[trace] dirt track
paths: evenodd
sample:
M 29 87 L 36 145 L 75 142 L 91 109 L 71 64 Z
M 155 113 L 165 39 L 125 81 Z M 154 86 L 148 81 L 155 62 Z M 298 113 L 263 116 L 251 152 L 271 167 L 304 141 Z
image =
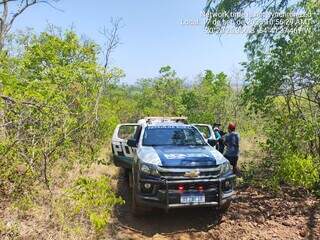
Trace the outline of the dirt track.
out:
M 320 203 L 314 197 L 308 196 L 306 197 L 303 192 L 294 192 L 286 190 L 279 196 L 272 196 L 260 190 L 249 187 L 240 188 L 232 205 L 220 224 L 218 224 L 211 209 L 185 209 L 173 210 L 166 214 L 159 210 L 155 210 L 148 216 L 137 218 L 133 217 L 130 212 L 130 196 L 127 184 L 124 177 L 120 176 L 118 183 L 119 194 L 126 200 L 126 204 L 116 209 L 114 223 L 110 228 L 112 239 L 155 239 L 159 240 L 168 239 L 181 239 L 185 240 L 192 239 L 298 239 L 320 239 Z

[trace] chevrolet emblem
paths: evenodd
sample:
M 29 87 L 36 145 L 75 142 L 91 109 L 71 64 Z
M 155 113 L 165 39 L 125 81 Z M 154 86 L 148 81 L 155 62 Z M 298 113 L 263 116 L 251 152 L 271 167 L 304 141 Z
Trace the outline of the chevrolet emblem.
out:
M 193 171 L 185 172 L 184 176 L 186 177 L 195 178 L 199 176 L 200 176 L 200 171 L 196 170 L 191 170 Z

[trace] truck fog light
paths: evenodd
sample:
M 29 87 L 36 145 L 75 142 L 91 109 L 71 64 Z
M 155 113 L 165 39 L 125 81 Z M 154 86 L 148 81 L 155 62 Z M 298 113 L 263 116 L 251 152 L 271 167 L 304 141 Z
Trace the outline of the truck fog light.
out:
M 230 187 L 230 182 L 229 181 L 225 181 L 225 187 L 228 188 Z
M 232 189 L 232 182 L 230 180 L 226 180 L 223 185 L 223 191 L 227 191 L 231 189 Z
M 151 184 L 149 183 L 145 183 L 144 186 L 145 189 L 150 189 L 151 188 Z

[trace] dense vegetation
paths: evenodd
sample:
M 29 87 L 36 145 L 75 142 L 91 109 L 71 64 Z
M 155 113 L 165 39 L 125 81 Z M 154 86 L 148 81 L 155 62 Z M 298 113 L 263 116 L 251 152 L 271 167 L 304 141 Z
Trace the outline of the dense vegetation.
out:
M 318 191 L 319 175 L 320 141 L 320 97 L 320 61 L 319 53 L 320 45 L 319 41 L 320 33 L 320 5 L 318 1 L 244 1 L 208 1 L 206 10 L 208 14 L 207 27 L 213 31 L 219 31 L 231 24 L 237 27 L 243 27 L 246 23 L 245 13 L 239 16 L 228 15 L 224 18 L 215 13 L 228 13 L 237 12 L 244 13 L 254 7 L 261 10 L 261 14 L 268 14 L 269 18 L 254 25 L 253 30 L 249 35 L 245 48 L 249 60 L 243 64 L 246 71 L 246 85 L 242 94 L 242 101 L 254 111 L 262 114 L 264 122 L 269 123 L 264 125 L 264 133 L 267 139 L 265 147 L 269 154 L 264 168 L 271 168 L 273 183 L 277 184 L 281 182 L 314 188 Z M 281 13 L 276 16 L 272 13 Z M 263 31 L 267 29 L 273 31 Z
M 53 213 L 62 223 L 75 219 L 81 219 L 83 215 L 88 218 L 95 230 L 104 229 L 114 204 L 123 203 L 111 191 L 105 192 L 101 187 L 110 185 L 110 179 L 103 177 L 93 179 L 80 176 L 83 170 L 95 163 L 109 164 L 109 159 L 98 160 L 101 149 L 108 147 L 115 124 L 122 122 L 131 122 L 148 115 L 174 116 L 186 114 L 191 122 L 213 123 L 215 120 L 223 123 L 235 119 L 235 112 L 240 122 L 247 122 L 248 117 L 239 111 L 238 92 L 231 88 L 228 77 L 224 73 L 215 74 L 208 69 L 191 84 L 180 78 L 170 66 L 165 66 L 160 69 L 157 77 L 150 79 L 142 79 L 133 85 L 120 85 L 119 80 L 123 74 L 121 70 L 105 68 L 98 62 L 99 48 L 94 42 L 82 41 L 73 31 L 57 32 L 52 30 L 38 35 L 30 33 L 13 36 L 11 43 L 7 45 L 7 49 L 1 52 L 0 64 L 1 94 L 1 145 L 0 189 L 2 196 L 16 203 L 19 208 L 26 210 L 35 202 L 41 202 L 43 197 L 56 200 L 51 205 Z M 64 184 L 70 172 L 79 171 L 69 184 Z M 61 196 L 56 192 L 62 187 L 66 193 Z M 94 193 L 95 200 L 90 200 Z M 9 49 L 20 49 L 14 51 Z
M 114 205 L 124 203 L 111 190 L 111 179 L 104 177 L 95 178 L 78 176 L 88 167 L 96 163 L 109 164 L 108 158 L 98 161 L 101 152 L 109 143 L 113 130 L 117 123 L 135 121 L 142 117 L 154 115 L 169 116 L 186 115 L 190 122 L 205 123 L 221 122 L 224 126 L 230 121 L 236 121 L 242 136 L 259 136 L 263 139 L 262 146 L 266 154 L 266 159 L 247 168 L 244 177 L 253 178 L 260 175 L 261 169 L 271 186 L 277 188 L 282 183 L 299 186 L 315 191 L 319 191 L 320 125 L 320 53 L 320 8 L 316 1 L 303 1 L 291 6 L 285 4 L 275 5 L 273 10 L 264 0 L 260 2 L 269 6 L 268 11 L 303 11 L 311 13 L 310 19 L 304 27 L 310 31 L 294 32 L 277 32 L 273 34 L 260 33 L 258 25 L 250 35 L 245 49 L 248 55 L 248 61 L 243 65 L 246 72 L 246 84 L 242 90 L 232 88 L 228 75 L 206 70 L 190 83 L 179 77 L 170 66 L 162 67 L 154 78 L 142 79 L 131 85 L 126 85 L 119 82 L 124 73 L 119 69 L 106 67 L 99 63 L 100 47 L 92 41 L 84 41 L 72 31 L 63 32 L 51 30 L 39 34 L 27 33 L 8 36 L 5 47 L 0 52 L 0 194 L 3 199 L 8 199 L 21 209 L 26 210 L 35 203 L 39 203 L 44 198 L 62 225 L 75 219 L 88 219 L 94 231 L 99 231 L 106 225 Z M 230 11 L 246 9 L 251 1 L 214 1 L 208 1 L 207 11 Z M 207 27 L 215 31 L 234 19 L 219 19 L 218 23 L 209 18 Z M 69 182 L 68 174 L 77 170 L 76 178 Z M 64 194 L 58 194 L 61 187 Z M 108 186 L 105 192 L 103 186 Z

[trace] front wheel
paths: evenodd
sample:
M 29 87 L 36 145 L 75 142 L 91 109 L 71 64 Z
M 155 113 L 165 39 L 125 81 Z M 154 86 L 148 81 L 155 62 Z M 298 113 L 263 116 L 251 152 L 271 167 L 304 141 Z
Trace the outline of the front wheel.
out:
M 224 213 L 217 209 L 215 209 L 214 214 L 214 223 L 215 225 L 219 225 L 222 221 L 222 220 Z
M 227 201 L 227 202 L 223 204 L 223 205 L 218 208 L 214 208 L 214 221 L 215 225 L 217 225 L 221 223 L 222 221 L 222 219 L 224 215 L 228 210 L 231 204 L 231 201 Z
M 133 187 L 133 176 L 131 170 L 128 174 L 128 181 L 129 187 L 132 191 Z
M 222 205 L 219 209 L 219 211 L 223 214 L 225 214 L 228 210 L 231 204 L 231 200 L 228 200 L 227 202 Z
M 132 187 L 132 199 L 131 210 L 133 215 L 137 217 L 137 216 L 141 216 L 145 214 L 146 213 L 146 209 L 140 206 L 139 205 L 136 200 L 136 196 L 135 189 L 136 188 Z

